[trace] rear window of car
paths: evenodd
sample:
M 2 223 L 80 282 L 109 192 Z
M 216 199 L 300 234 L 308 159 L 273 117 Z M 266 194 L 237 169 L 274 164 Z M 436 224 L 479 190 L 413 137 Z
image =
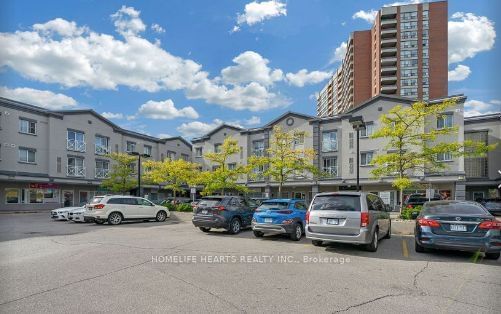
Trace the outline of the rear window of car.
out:
M 428 203 L 423 208 L 424 212 L 428 214 L 462 214 L 469 215 L 482 214 L 486 214 L 486 211 L 480 206 L 474 204 L 466 203 L 461 203 L 439 204 L 432 204 Z
M 92 204 L 96 203 L 100 203 L 101 201 L 104 197 L 94 197 L 91 201 L 90 203 Z
M 346 211 L 361 211 L 361 207 L 360 196 L 354 195 L 326 195 L 324 196 L 317 196 L 313 201 L 311 208 L 311 210 L 323 210 Z
M 199 207 L 210 207 L 217 206 L 222 200 L 222 198 L 210 198 L 204 199 L 205 198 L 201 199 L 199 203 L 198 204 Z
M 490 201 L 488 202 L 487 202 L 483 205 L 488 209 L 501 209 L 501 201 Z
M 279 202 L 268 201 L 264 202 L 255 210 L 258 211 L 275 210 L 279 210 L 287 208 L 289 204 L 288 202 Z

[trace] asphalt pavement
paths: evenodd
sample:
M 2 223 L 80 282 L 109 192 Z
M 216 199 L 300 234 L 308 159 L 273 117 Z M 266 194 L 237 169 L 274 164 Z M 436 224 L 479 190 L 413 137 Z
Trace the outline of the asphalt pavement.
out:
M 35 214 L 4 215 L 0 216 L 0 313 L 130 312 L 224 312 L 233 313 L 294 312 L 335 313 L 339 312 L 398 313 L 404 312 L 413 313 L 498 313 L 501 306 L 501 261 L 486 260 L 473 254 L 457 252 L 414 253 L 412 237 L 393 236 L 390 240 L 381 240 L 378 251 L 374 253 L 366 252 L 355 246 L 339 244 L 315 247 L 305 239 L 295 243 L 283 236 L 268 236 L 257 240 L 248 229 L 236 236 L 217 231 L 204 234 L 186 221 L 175 219 L 162 223 L 155 222 L 135 223 L 113 226 L 51 221 L 47 215 Z

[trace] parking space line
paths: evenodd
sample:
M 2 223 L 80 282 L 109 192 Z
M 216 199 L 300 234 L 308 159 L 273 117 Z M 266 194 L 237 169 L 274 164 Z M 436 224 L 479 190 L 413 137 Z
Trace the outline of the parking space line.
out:
M 406 239 L 402 239 L 402 253 L 405 258 L 408 258 L 409 256 L 409 252 L 408 248 L 407 241 Z

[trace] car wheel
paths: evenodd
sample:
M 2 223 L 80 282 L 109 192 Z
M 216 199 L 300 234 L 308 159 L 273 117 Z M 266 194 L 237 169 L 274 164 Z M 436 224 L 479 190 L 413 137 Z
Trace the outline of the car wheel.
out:
M 108 217 L 108 223 L 111 225 L 117 225 L 121 223 L 122 221 L 122 216 L 121 214 L 117 212 L 112 212 Z
M 105 222 L 102 220 L 95 220 L 95 223 L 98 224 L 102 224 Z
M 237 234 L 240 232 L 241 228 L 241 223 L 239 219 L 237 218 L 233 218 L 230 222 L 229 228 L 229 232 L 232 234 Z
M 295 241 L 299 241 L 301 239 L 302 235 L 302 226 L 298 223 L 296 223 L 294 229 L 293 233 L 290 234 L 290 236 L 291 240 Z
M 496 252 L 498 253 L 485 253 L 485 257 L 488 259 L 496 260 L 499 259 L 500 255 L 500 252 Z
M 312 244 L 315 246 L 322 246 L 323 242 L 324 241 L 318 240 L 312 240 Z
M 367 244 L 366 246 L 366 250 L 370 252 L 376 252 L 378 247 L 378 229 L 376 229 L 373 235 L 371 243 Z
M 212 228 L 200 227 L 199 228 L 200 230 L 206 233 L 208 233 L 211 229 Z
M 264 236 L 264 233 L 259 231 L 254 231 L 253 230 L 254 236 L 259 238 Z
M 384 238 L 385 239 L 390 239 L 391 237 L 391 223 L 390 221 L 388 231 Z
M 158 212 L 156 216 L 156 221 L 159 222 L 164 222 L 166 220 L 167 216 L 166 212 L 162 210 Z
M 425 248 L 422 246 L 415 240 L 415 252 L 422 253 L 426 252 L 425 251 Z

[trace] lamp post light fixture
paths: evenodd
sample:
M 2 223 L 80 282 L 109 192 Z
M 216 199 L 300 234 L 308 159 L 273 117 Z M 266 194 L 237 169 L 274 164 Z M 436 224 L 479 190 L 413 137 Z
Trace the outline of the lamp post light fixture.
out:
M 141 154 L 137 152 L 133 151 L 135 152 L 129 152 L 128 154 L 132 156 L 138 156 L 138 189 L 136 197 L 137 196 L 142 197 L 141 188 L 141 157 L 148 158 L 151 156 L 147 154 Z
M 362 116 L 356 116 L 349 118 L 349 122 L 353 127 L 356 131 L 357 152 L 356 165 L 356 177 L 357 191 L 361 191 L 359 179 L 360 180 L 359 176 L 360 160 L 360 147 L 359 143 L 360 135 L 360 131 L 361 129 L 365 129 L 365 123 Z

